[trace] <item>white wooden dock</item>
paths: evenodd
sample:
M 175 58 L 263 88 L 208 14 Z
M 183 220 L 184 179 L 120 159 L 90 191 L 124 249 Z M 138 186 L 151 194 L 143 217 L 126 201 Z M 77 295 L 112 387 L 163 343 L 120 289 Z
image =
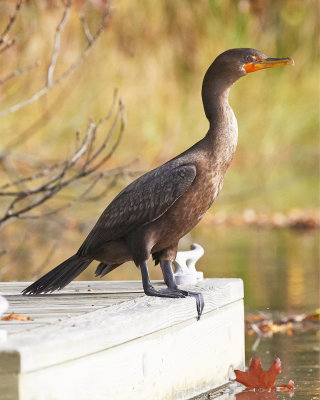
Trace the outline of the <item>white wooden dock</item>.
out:
M 33 321 L 0 321 L 0 330 L 7 330 L 7 338 L 0 341 L 0 400 L 61 400 L 114 399 L 161 400 L 190 399 L 198 394 L 227 383 L 232 369 L 244 369 L 244 339 L 243 284 L 240 279 L 206 279 L 187 289 L 203 292 L 205 303 L 204 313 L 200 321 L 196 320 L 196 306 L 194 298 L 178 299 L 169 299 L 148 297 L 143 294 L 141 282 L 74 282 L 58 293 L 38 296 L 21 296 L 20 291 L 30 283 L 13 282 L 0 283 L 0 293 L 10 302 L 6 315 L 12 312 L 30 317 Z M 162 286 L 158 281 L 154 286 Z

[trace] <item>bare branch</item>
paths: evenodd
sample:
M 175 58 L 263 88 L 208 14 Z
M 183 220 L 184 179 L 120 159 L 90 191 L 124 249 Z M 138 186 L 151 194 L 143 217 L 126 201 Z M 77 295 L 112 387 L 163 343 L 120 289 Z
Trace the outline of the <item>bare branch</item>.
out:
M 5 77 L 1 79 L 0 80 L 0 85 L 2 85 L 4 84 L 13 78 L 17 77 L 27 72 L 28 72 L 37 67 L 40 65 L 40 61 L 38 60 L 32 64 L 25 67 L 19 70 L 16 70 L 11 73 Z
M 51 62 L 48 69 L 47 76 L 47 86 L 49 89 L 52 85 L 53 81 L 53 75 L 57 60 L 60 47 L 61 35 L 61 33 L 66 25 L 67 22 L 70 14 L 70 8 L 72 4 L 71 0 L 65 7 L 65 8 L 61 21 L 57 27 L 56 30 L 55 38 L 54 47 L 51 59 Z
M 36 194 L 41 192 L 45 189 L 49 189 L 55 183 L 63 178 L 68 170 L 72 168 L 77 161 L 86 151 L 88 147 L 91 143 L 92 135 L 92 124 L 90 124 L 87 131 L 84 139 L 82 143 L 81 147 L 76 146 L 76 150 L 73 156 L 65 161 L 54 164 L 38 173 L 11 183 L 8 183 L 0 188 L 1 189 L 5 189 L 11 186 L 19 184 L 22 182 L 32 181 L 46 176 L 55 170 L 61 167 L 61 171 L 52 177 L 45 183 L 41 183 L 36 187 L 24 193 L 28 196 Z M 19 195 L 22 196 L 22 192 L 0 192 L 0 196 L 6 195 L 7 196 L 15 196 Z M 76 134 L 76 139 L 78 142 L 78 131 Z
M 101 198 L 105 197 L 110 190 L 118 181 L 119 177 L 124 176 L 129 176 L 136 177 L 140 175 L 146 171 L 128 171 L 128 168 L 133 164 L 131 163 L 125 166 L 111 170 L 100 172 L 98 177 L 100 181 L 100 179 L 113 177 L 113 180 L 99 193 L 91 197 L 87 197 L 89 193 L 93 187 L 88 191 L 83 192 L 79 197 L 79 200 L 89 202 L 100 200 Z
M 8 192 L 2 193 L 1 190 L 4 190 L 14 186 L 18 186 L 24 183 L 36 180 L 43 177 L 47 175 L 57 168 L 62 167 L 60 166 L 66 162 L 60 163 L 62 162 L 55 164 L 54 164 L 46 168 L 41 171 L 30 176 L 13 181 L 0 186 L 0 196 L 5 195 L 9 195 Z
M 37 219 L 44 218 L 54 215 L 58 214 L 61 211 L 71 206 L 71 203 L 70 203 L 48 212 L 44 213 L 37 214 L 33 215 L 27 214 L 29 215 L 19 215 L 19 219 L 29 220 L 33 220 Z
M 81 200 L 85 199 L 88 194 L 90 193 L 100 180 L 102 178 L 103 174 L 103 172 L 100 172 L 100 173 L 96 175 L 95 179 L 93 179 L 90 185 L 86 188 L 84 192 L 81 193 L 77 200 Z
M 82 24 L 85 34 L 89 44 L 92 43 L 93 39 L 93 37 L 91 33 L 88 25 L 86 21 L 84 16 L 82 14 L 80 17 L 80 20 Z
M 110 16 L 110 9 L 108 8 L 103 14 L 101 20 L 100 25 L 93 37 L 92 41 L 89 43 L 83 52 L 75 62 L 63 73 L 53 82 L 53 86 L 54 86 L 60 83 L 72 73 L 83 61 L 87 56 L 92 47 L 99 37 L 106 25 L 107 21 Z M 0 117 L 2 116 L 0 112 Z
M 16 219 L 35 219 L 56 214 L 76 201 L 89 200 L 88 195 L 96 186 L 101 179 L 111 178 L 104 192 L 114 185 L 118 177 L 126 173 L 126 167 L 105 171 L 99 169 L 111 157 L 121 140 L 125 126 L 124 108 L 121 99 L 116 110 L 117 98 L 117 91 L 115 91 L 111 107 L 107 115 L 96 122 L 89 121 L 86 132 L 81 139 L 79 132 L 76 133 L 76 142 L 74 150 L 64 160 L 54 163 L 39 170 L 39 164 L 29 164 L 33 168 L 37 168 L 38 170 L 27 176 L 21 177 L 19 172 L 10 159 L 10 166 L 6 165 L 6 158 L 3 154 L 2 163 L 12 180 L 0 186 L 0 197 L 7 203 L 7 209 L 0 217 L 0 227 L 7 223 Z M 1 112 L 0 117 L 14 112 L 36 101 L 47 93 L 53 87 L 58 85 L 70 76 L 81 64 L 101 34 L 110 16 L 109 4 L 103 13 L 98 28 L 92 34 L 84 17 L 80 17 L 81 23 L 88 42 L 83 51 L 73 63 L 56 78 L 54 78 L 57 63 L 61 49 L 61 41 L 63 32 L 68 22 L 71 7 L 73 0 L 67 0 L 63 2 L 64 8 L 60 21 L 56 28 L 52 53 L 49 64 L 46 70 L 46 82 L 44 86 L 30 97 Z M 78 182 L 88 176 L 92 177 L 80 195 L 72 199 L 71 203 L 66 204 L 54 210 L 43 207 L 50 199 L 55 198 L 62 189 Z M 14 42 L 6 37 L 15 21 L 23 0 L 18 0 L 14 13 L 0 38 L 0 52 L 10 47 Z M 12 79 L 28 72 L 39 65 L 39 61 L 35 63 L 14 71 L 0 80 L 0 86 Z M 98 131 L 102 131 L 101 126 L 110 119 L 110 127 L 102 140 L 97 141 Z M 116 132 L 118 134 L 106 155 L 105 152 Z M 31 211 L 36 211 L 35 215 Z
M 91 163 L 94 159 L 98 158 L 97 157 L 107 145 L 113 133 L 115 128 L 119 121 L 120 120 L 121 120 L 120 131 L 117 140 L 113 146 L 108 154 L 98 162 L 99 163 L 94 166 L 94 169 L 97 169 L 109 160 L 112 155 L 113 155 L 119 144 L 122 138 L 123 133 L 125 128 L 126 122 L 125 116 L 124 107 L 122 100 L 120 98 L 119 105 L 119 111 L 117 120 L 114 122 L 117 123 L 113 125 L 108 134 L 105 141 L 90 161 Z
M 7 142 L 6 148 L 7 150 L 14 149 L 16 150 L 19 147 L 24 146 L 26 142 L 36 135 L 39 131 L 39 129 L 44 129 L 46 125 L 50 122 L 51 119 L 54 114 L 58 113 L 59 109 L 63 108 L 64 103 L 66 98 L 64 90 L 63 90 L 55 97 L 54 101 L 50 102 L 50 107 L 45 110 L 40 116 L 24 129 L 16 134 L 12 139 Z
M 3 41 L 4 45 L 1 49 L 0 47 L 0 53 L 1 53 L 5 51 L 11 47 L 15 44 L 15 40 L 13 38 L 12 40 L 6 41 L 5 40 Z
M 119 122 L 122 118 L 123 106 L 121 100 L 119 103 L 119 111 L 115 120 L 109 132 L 101 146 L 99 148 L 89 160 L 90 165 L 95 159 L 96 159 L 105 148 L 106 147 L 114 132 Z M 120 134 L 124 126 L 123 121 L 122 119 Z M 104 123 L 104 119 L 99 121 L 97 125 L 100 126 L 103 121 Z M 94 167 L 98 169 L 99 166 Z
M 10 114 L 30 104 L 31 104 L 47 93 L 48 89 L 48 87 L 45 87 L 43 88 L 32 96 L 32 97 L 17 104 L 4 111 L 0 112 L 0 117 L 2 117 Z
M 80 200 L 83 201 L 93 201 L 99 199 L 112 188 L 113 182 L 117 182 L 119 178 L 124 177 L 130 177 L 134 178 L 140 175 L 147 171 L 141 170 L 133 170 L 131 169 L 133 165 L 137 160 L 134 160 L 129 163 L 122 166 L 107 170 L 103 171 L 96 171 L 89 175 L 87 175 L 91 177 L 90 182 L 90 186 L 85 189 L 80 195 L 75 195 L 59 194 L 55 197 L 61 200 L 66 200 L 70 201 L 70 205 Z M 103 184 L 104 188 L 100 194 L 95 195 L 91 197 L 87 197 L 87 196 L 101 179 L 109 180 L 112 179 L 112 182 L 107 184 Z M 93 177 L 97 179 L 97 180 L 92 181 Z
M 65 10 L 69 10 L 70 6 L 70 2 L 69 1 L 65 7 L 62 19 L 57 28 L 56 33 L 55 40 L 55 44 L 53 52 L 47 74 L 47 82 L 45 86 L 29 98 L 18 103 L 7 109 L 0 112 L 0 117 L 2 117 L 10 114 L 21 109 L 22 108 L 33 103 L 46 94 L 48 91 L 62 82 L 74 72 L 80 65 L 86 57 L 99 37 L 103 30 L 106 25 L 107 21 L 110 16 L 110 8 L 108 7 L 104 12 L 101 18 L 101 21 L 99 26 L 92 38 L 92 40 L 80 55 L 76 61 L 72 64 L 55 80 L 53 80 L 53 74 L 55 67 L 58 54 L 60 47 L 60 35 L 63 28 L 67 20 L 69 13 Z
M 18 0 L 13 14 L 12 14 L 8 23 L 4 30 L 0 36 L 0 46 L 5 40 L 5 36 L 8 34 L 14 23 L 20 10 L 23 0 Z
M 91 190 L 93 189 L 100 179 L 108 175 L 115 176 L 123 174 L 124 168 L 110 171 L 99 171 L 99 169 L 112 155 L 119 144 L 125 127 L 125 122 L 124 107 L 120 99 L 118 109 L 114 120 L 105 138 L 95 151 L 92 157 L 90 156 L 98 130 L 104 122 L 111 118 L 114 107 L 115 100 L 114 99 L 110 110 L 107 116 L 99 120 L 96 124 L 92 121 L 90 121 L 85 135 L 80 145 L 76 146 L 74 153 L 65 160 L 54 164 L 30 176 L 13 181 L 0 187 L 0 196 L 3 198 L 12 198 L 6 211 L 2 217 L 0 215 L 0 226 L 9 221 L 17 218 L 24 219 L 33 219 L 54 214 L 58 212 L 69 205 L 65 205 L 56 210 L 48 212 L 44 214 L 30 215 L 29 212 L 37 208 L 58 194 L 62 189 L 87 176 L 92 175 L 94 179 L 77 200 L 84 199 Z M 102 156 L 103 152 L 120 123 L 118 136 L 114 144 L 106 156 Z M 22 183 L 25 185 L 23 189 L 13 190 L 7 190 L 13 187 L 18 187 Z M 27 185 L 37 180 L 40 180 L 39 184 L 33 187 Z M 76 166 L 78 162 L 81 166 Z

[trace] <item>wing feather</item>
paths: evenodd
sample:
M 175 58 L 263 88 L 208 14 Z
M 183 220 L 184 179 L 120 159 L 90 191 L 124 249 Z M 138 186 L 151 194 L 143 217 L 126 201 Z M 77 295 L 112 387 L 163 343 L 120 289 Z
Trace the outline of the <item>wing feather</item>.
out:
M 192 164 L 187 164 L 174 166 L 172 163 L 167 163 L 145 174 L 133 182 L 120 192 L 116 198 L 112 201 L 104 211 L 82 245 L 79 250 L 79 254 L 84 255 L 90 252 L 90 248 L 94 248 L 107 241 L 116 240 L 128 233 L 137 227 L 153 221 L 157 219 L 167 211 L 187 190 L 195 179 L 196 173 L 196 167 Z

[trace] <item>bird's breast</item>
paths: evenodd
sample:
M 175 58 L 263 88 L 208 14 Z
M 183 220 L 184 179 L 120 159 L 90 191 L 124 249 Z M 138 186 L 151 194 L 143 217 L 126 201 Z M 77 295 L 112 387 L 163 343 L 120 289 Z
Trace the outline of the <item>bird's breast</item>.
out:
M 152 223 L 153 227 L 153 232 L 157 232 L 155 240 L 157 243 L 155 249 L 164 248 L 177 241 L 191 230 L 201 219 L 218 195 L 222 187 L 224 174 L 223 176 L 220 171 L 213 171 L 209 169 L 201 169 L 190 188 L 184 193 L 162 217 Z

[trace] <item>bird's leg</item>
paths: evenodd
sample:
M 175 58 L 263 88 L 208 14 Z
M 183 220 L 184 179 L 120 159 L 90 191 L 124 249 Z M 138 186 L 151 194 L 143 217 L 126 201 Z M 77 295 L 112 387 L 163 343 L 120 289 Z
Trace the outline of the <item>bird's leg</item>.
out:
M 178 290 L 168 289 L 170 288 L 163 290 L 157 290 L 152 286 L 149 275 L 147 263 L 148 262 L 144 261 L 140 265 L 143 287 L 145 294 L 149 296 L 163 297 L 176 298 L 182 298 L 187 296 L 185 295 Z
M 197 307 L 198 317 L 197 319 L 199 320 L 202 314 L 202 313 L 204 306 L 204 301 L 202 293 L 187 291 L 179 289 L 176 284 L 174 275 L 173 273 L 171 261 L 167 260 L 162 260 L 161 259 L 160 264 L 163 274 L 164 280 L 168 287 L 168 289 L 166 289 L 162 292 L 178 293 L 176 292 L 183 294 L 184 296 L 185 297 L 190 296 L 195 298 Z
M 167 260 L 161 260 L 160 263 L 165 283 L 169 289 L 177 290 L 178 288 L 178 286 L 176 284 L 175 279 L 172 268 L 171 262 Z
M 172 269 L 171 262 L 167 260 L 161 260 L 160 264 L 163 274 L 166 285 L 168 286 L 167 289 L 157 290 L 152 286 L 149 275 L 147 264 L 146 262 L 142 262 L 140 265 L 143 285 L 144 291 L 146 295 L 151 296 L 173 298 L 182 298 L 190 296 L 195 298 L 196 300 L 198 316 L 198 320 L 200 319 L 204 306 L 204 302 L 202 294 L 200 293 L 193 292 L 182 290 L 177 287 Z

